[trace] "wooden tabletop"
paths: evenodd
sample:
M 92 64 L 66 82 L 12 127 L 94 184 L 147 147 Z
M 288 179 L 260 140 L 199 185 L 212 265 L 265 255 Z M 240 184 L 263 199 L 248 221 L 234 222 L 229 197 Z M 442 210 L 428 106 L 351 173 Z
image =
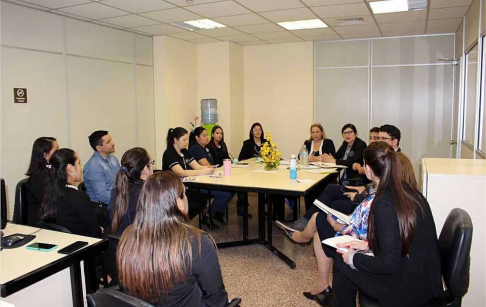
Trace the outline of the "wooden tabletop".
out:
M 290 172 L 287 165 L 281 165 L 279 169 L 274 171 L 265 171 L 262 164 L 257 163 L 255 159 L 241 161 L 249 164 L 246 167 L 233 164 L 230 176 L 225 176 L 223 167 L 216 169 L 215 175 L 207 176 L 190 177 L 185 180 L 195 178 L 195 182 L 184 182 L 189 186 L 227 189 L 232 190 L 236 190 L 275 193 L 284 192 L 289 195 L 305 195 L 307 191 L 320 181 L 327 177 L 332 169 L 316 169 L 315 171 L 321 173 L 311 173 L 304 170 L 298 170 L 297 175 L 297 179 L 290 179 Z M 217 176 L 218 172 L 221 176 Z
M 58 253 L 59 250 L 77 241 L 85 241 L 90 243 L 82 249 L 85 249 L 101 241 L 100 239 L 82 236 L 47 230 L 43 229 L 37 232 L 38 228 L 28 226 L 13 224 L 9 223 L 3 231 L 5 236 L 17 233 L 27 235 L 35 232 L 35 239 L 23 246 L 12 249 L 3 249 L 0 253 L 0 284 L 4 285 L 9 282 L 32 272 L 40 269 L 54 262 L 70 256 Z M 45 252 L 26 249 L 26 246 L 36 242 L 53 244 L 58 245 L 58 248 L 49 252 Z

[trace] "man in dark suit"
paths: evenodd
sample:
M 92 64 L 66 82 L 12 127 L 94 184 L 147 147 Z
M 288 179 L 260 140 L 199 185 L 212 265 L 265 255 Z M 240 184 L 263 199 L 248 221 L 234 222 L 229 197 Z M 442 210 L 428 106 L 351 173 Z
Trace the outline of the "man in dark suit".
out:
M 401 152 L 399 145 L 401 137 L 401 133 L 399 129 L 392 125 L 386 124 L 382 126 L 381 125 L 379 132 L 380 141 L 382 141 L 388 143 L 397 152 Z

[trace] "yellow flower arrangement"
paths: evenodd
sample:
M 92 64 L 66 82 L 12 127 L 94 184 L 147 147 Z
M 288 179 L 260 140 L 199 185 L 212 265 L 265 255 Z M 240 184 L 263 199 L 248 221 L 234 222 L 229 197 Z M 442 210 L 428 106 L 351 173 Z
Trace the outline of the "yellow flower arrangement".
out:
M 261 163 L 265 164 L 265 170 L 271 170 L 276 169 L 279 167 L 280 163 L 280 157 L 282 156 L 281 152 L 277 150 L 277 144 L 272 141 L 272 138 L 270 133 L 266 132 L 266 136 L 267 142 L 263 144 L 262 149 L 261 147 L 260 154 L 262 159 Z

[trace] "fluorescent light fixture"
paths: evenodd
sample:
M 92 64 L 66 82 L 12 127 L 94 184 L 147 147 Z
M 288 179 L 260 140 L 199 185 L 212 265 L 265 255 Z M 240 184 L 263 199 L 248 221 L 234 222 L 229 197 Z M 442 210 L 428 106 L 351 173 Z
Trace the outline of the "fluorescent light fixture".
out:
M 327 27 L 327 25 L 319 19 L 314 19 L 310 20 L 291 21 L 287 22 L 278 22 L 279 25 L 288 30 L 297 30 L 308 29 L 323 28 Z
M 224 28 L 227 26 L 216 22 L 209 19 L 202 19 L 200 20 L 196 20 L 180 22 L 172 23 L 170 24 L 176 27 L 191 31 L 206 29 Z
M 407 0 L 386 0 L 384 1 L 377 1 L 369 2 L 374 14 L 390 13 L 395 12 L 401 12 L 408 11 L 409 9 L 409 4 Z

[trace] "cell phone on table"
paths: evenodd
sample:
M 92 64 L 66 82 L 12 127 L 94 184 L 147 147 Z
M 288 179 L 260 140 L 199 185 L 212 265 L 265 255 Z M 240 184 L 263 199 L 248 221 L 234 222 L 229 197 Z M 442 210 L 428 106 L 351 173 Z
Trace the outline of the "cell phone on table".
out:
M 30 250 L 36 250 L 40 251 L 49 252 L 54 250 L 59 246 L 52 244 L 44 243 L 36 242 L 38 243 L 34 243 L 27 246 L 26 248 Z
M 70 254 L 77 250 L 81 249 L 83 247 L 88 245 L 88 242 L 82 241 L 77 241 L 65 247 L 58 251 L 58 253 L 63 254 Z

